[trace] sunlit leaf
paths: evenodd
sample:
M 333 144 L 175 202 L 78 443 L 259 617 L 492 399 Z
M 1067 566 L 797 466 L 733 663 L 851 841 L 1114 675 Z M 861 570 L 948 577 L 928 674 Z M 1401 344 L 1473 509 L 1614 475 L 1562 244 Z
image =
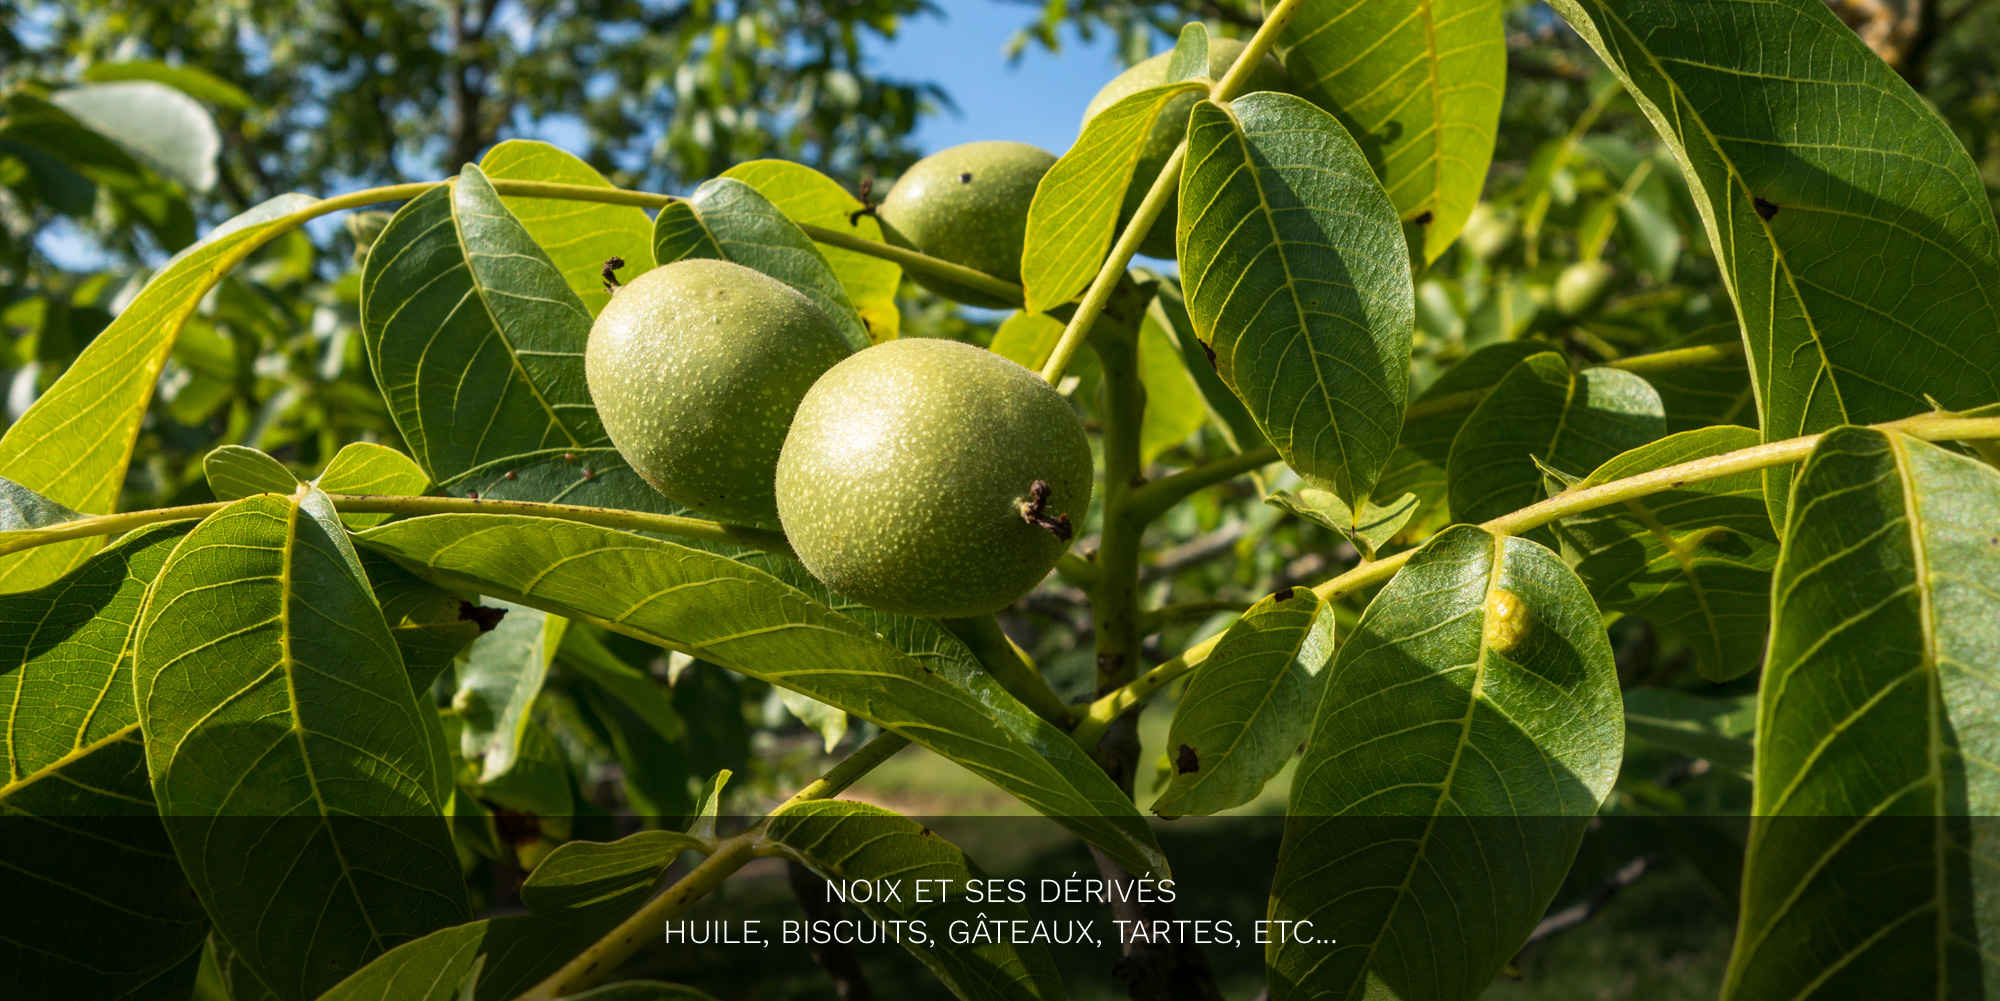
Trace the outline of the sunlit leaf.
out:
M 2000 230 L 1975 164 L 1947 122 L 1820 0 L 1555 0 L 1553 5 L 1619 76 L 1684 170 L 1742 325 L 1766 442 L 1818 432 L 1843 423 L 1875 423 L 1930 410 L 1925 394 L 1954 409 L 2000 400 L 2000 301 Z M 1781 464 L 1765 472 L 1766 498 L 1774 521 L 1782 521 L 1792 468 Z
M 1799 471 L 1774 580 L 1770 651 L 1759 695 L 1751 834 L 1745 861 L 1740 925 L 1722 996 L 1726 999 L 1978 996 L 2000 971 L 1993 874 L 2000 855 L 1986 819 L 2000 812 L 2000 689 L 1993 672 L 2000 659 L 2000 546 L 2000 471 L 1928 443 L 1871 429 L 1841 428 L 1826 434 Z
M 167 177 L 198 193 L 213 188 L 218 176 L 216 160 L 221 148 L 220 134 L 207 110 L 185 93 L 161 83 L 144 79 L 91 84 L 57 91 L 48 100 Z
M 1170 725 L 1166 747 L 1175 775 L 1151 809 L 1162 817 L 1205 816 L 1251 801 L 1294 754 L 1310 726 L 1333 648 L 1333 615 L 1320 615 L 1320 602 L 1311 590 L 1288 588 L 1258 602 L 1233 624 L 1190 680 Z
M 495 610 L 505 612 L 496 627 L 474 640 L 458 665 L 453 708 L 464 723 L 459 752 L 469 761 L 480 761 L 480 782 L 491 782 L 512 767 L 530 708 L 541 691 L 549 665 L 561 643 L 566 621 L 539 609 L 501 602 Z
M 1389 4 L 1350 0 L 1307 0 L 1293 14 L 1275 44 L 1297 93 L 1339 116 L 1379 173 L 1400 217 L 1423 227 L 1423 259 L 1434 262 L 1457 237 L 1477 202 L 1492 158 L 1507 72 L 1502 0 L 1420 0 Z
M 757 160 L 735 165 L 721 175 L 748 183 L 792 221 L 830 229 L 883 243 L 882 227 L 872 214 L 858 214 L 865 207 L 834 180 L 805 165 L 779 160 Z M 816 245 L 837 277 L 847 298 L 859 314 L 873 343 L 897 338 L 900 328 L 900 314 L 895 301 L 902 273 L 897 263 L 832 245 Z
M 652 221 L 640 207 L 578 200 L 502 195 L 501 200 L 563 276 L 566 283 L 594 317 L 610 299 L 601 274 L 608 259 L 619 258 L 625 263 L 616 276 L 626 282 L 654 267 L 651 246 Z M 614 188 L 599 172 L 570 153 L 544 142 L 515 139 L 498 143 L 479 161 L 487 178 Z
M 299 480 L 283 464 L 261 451 L 241 445 L 223 445 L 209 452 L 203 459 L 203 469 L 211 489 L 218 499 L 228 501 L 264 493 L 290 494 L 299 488 Z
M 1212 349 L 1220 376 L 1247 406 L 1288 464 L 1313 483 L 1352 501 L 1367 496 L 1396 443 L 1404 412 L 1414 320 L 1414 300 L 1401 224 L 1357 146 L 1333 117 L 1297 97 L 1261 92 L 1238 99 L 1227 108 L 1205 101 L 1197 104 L 1190 123 L 1177 238 L 1187 306 L 1197 334 Z

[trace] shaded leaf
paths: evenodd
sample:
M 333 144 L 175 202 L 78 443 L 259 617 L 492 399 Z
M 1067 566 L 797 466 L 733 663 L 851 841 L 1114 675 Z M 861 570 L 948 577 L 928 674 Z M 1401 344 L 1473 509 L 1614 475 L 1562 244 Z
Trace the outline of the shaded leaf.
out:
M 1397 441 L 1405 404 L 1414 320 L 1414 297 L 1401 225 L 1357 146 L 1334 118 L 1297 97 L 1262 92 L 1235 100 L 1227 109 L 1206 101 L 1197 104 L 1190 123 L 1177 237 L 1187 306 L 1197 333 L 1213 349 L 1220 378 L 1242 399 L 1287 463 L 1308 480 L 1351 501 L 1367 496 Z
M 654 267 L 651 246 L 652 221 L 641 207 L 576 200 L 503 195 L 500 200 L 546 255 L 593 317 L 610 301 L 601 275 L 607 260 L 616 256 L 625 262 L 617 277 L 626 283 Z M 480 169 L 488 179 L 556 183 L 608 188 L 615 187 L 590 165 L 558 147 L 540 141 L 513 139 L 496 144 L 480 161 Z
M 740 180 L 758 191 L 782 213 L 797 223 L 819 226 L 878 242 L 885 242 L 880 224 L 873 215 L 855 215 L 865 206 L 832 179 L 807 166 L 782 160 L 755 160 L 733 166 L 720 176 Z M 846 297 L 860 316 L 871 340 L 876 343 L 897 338 L 900 327 L 900 314 L 895 301 L 903 272 L 897 263 L 828 244 L 815 245 L 837 277 Z
M 541 691 L 549 666 L 561 644 L 567 621 L 538 609 L 503 601 L 497 607 L 505 613 L 496 627 L 474 640 L 457 666 L 457 688 L 451 704 L 463 723 L 460 752 L 466 760 L 480 762 L 479 783 L 490 783 L 512 768 L 529 710 Z
M 1422 0 L 1392 5 L 1360 0 L 1309 0 L 1296 10 L 1275 45 L 1297 93 L 1337 115 L 1366 153 L 1403 220 L 1424 221 L 1424 260 L 1435 262 L 1459 235 L 1479 198 L 1493 151 L 1507 74 L 1502 0 Z
M 29 531 L 53 526 L 83 517 L 77 512 L 13 481 L 0 477 L 0 532 Z
M 561 274 L 502 203 L 478 168 L 468 164 L 454 184 L 428 190 L 398 211 L 373 246 L 362 275 L 362 323 L 376 380 L 413 457 L 432 480 L 445 484 L 491 463 L 510 461 L 525 453 L 610 445 L 587 394 L 582 355 L 592 317 Z
M 1295 493 L 1287 490 L 1276 491 L 1263 498 L 1266 503 L 1333 530 L 1352 541 L 1364 556 L 1371 559 L 1379 548 L 1398 534 L 1416 512 L 1417 498 L 1414 493 L 1406 493 L 1388 505 L 1378 505 L 1371 500 L 1363 502 L 1361 511 L 1356 512 L 1331 492 L 1304 487 Z
M 303 221 L 316 201 L 301 195 L 285 195 L 261 204 L 215 228 L 202 243 L 181 253 L 162 268 L 117 318 L 84 349 L 59 380 L 0 438 L 0 474 L 67 507 L 90 513 L 109 513 L 114 509 L 141 423 L 165 360 L 180 330 L 203 296 L 233 267 L 268 240 Z M 0 590 L 29 590 L 63 575 L 103 544 L 100 537 L 43 547 L 0 558 Z
M 1753 760 L 1752 739 L 1756 713 L 1754 696 L 1726 697 L 1699 696 L 1675 690 L 1645 687 L 1626 691 L 1624 698 L 1627 737 L 1661 748 L 1707 760 L 1716 765 L 1748 774 Z
M 480 609 L 420 578 L 379 554 L 366 551 L 360 553 L 363 568 L 420 703 L 428 702 L 431 685 L 463 649 L 504 616 L 504 609 Z
M 1142 468 L 1156 462 L 1162 454 L 1179 445 L 1206 424 L 1207 416 L 1199 393 L 1186 368 L 1178 345 L 1156 317 L 1148 313 L 1140 327 L 1137 357 L 1140 381 L 1145 391 L 1145 403 L 1140 432 L 1140 456 Z
M 1184 368 L 1191 379 L 1207 411 L 1231 449 L 1239 453 L 1266 444 L 1267 440 L 1248 410 L 1221 379 L 1212 354 L 1198 338 L 1177 284 L 1162 282 L 1158 293 L 1149 307 L 1149 317 L 1155 320 L 1180 352 Z
M 1402 538 L 1419 541 L 1451 522 L 1447 501 L 1447 465 L 1452 444 L 1479 401 L 1466 397 L 1491 391 L 1522 359 L 1546 350 L 1548 345 L 1534 341 L 1511 341 L 1480 348 L 1450 367 L 1427 387 L 1410 407 L 1413 413 L 1404 425 L 1401 438 L 1373 492 L 1374 502 L 1385 503 L 1408 492 L 1418 496 L 1419 513 Z
M 1022 262 L 1022 280 L 1028 313 L 1040 313 L 1069 301 L 1084 291 L 1102 265 L 1114 241 L 1121 208 L 1146 146 L 1145 140 L 1164 108 L 1178 95 L 1206 90 L 1206 84 L 1185 81 L 1148 88 L 1122 98 L 1087 121 L 1076 143 L 1042 176 L 1030 206 Z M 1205 34 L 1199 71 L 1207 72 Z
M 1953 409 L 2000 400 L 2000 323 L 2000 230 L 1973 161 L 1948 124 L 1819 0 L 1557 0 L 1553 5 L 1618 75 L 1683 168 L 1741 322 L 1766 442 L 1849 424 L 1875 423 L 1927 411 L 1926 393 Z M 1782 521 L 1792 468 L 1786 464 L 1765 472 L 1766 498 L 1774 522 Z
M 860 350 L 871 345 L 869 334 L 842 287 L 840 279 L 818 246 L 755 187 L 732 177 L 719 177 L 702 183 L 688 200 L 675 202 L 662 209 L 655 220 L 653 243 L 655 260 L 665 264 L 692 257 L 726 260 L 757 270 L 795 289 L 819 306 L 853 350 Z
M 997 689 L 966 690 L 868 628 L 753 567 L 676 544 L 574 523 L 532 518 L 440 515 L 389 523 L 363 534 L 364 542 L 433 580 L 528 604 L 677 650 L 805 694 L 907 736 L 974 771 L 1108 851 L 1134 871 L 1164 868 L 1150 835 L 1129 801 L 1068 738 Z
M 1823 436 L 1798 473 L 1775 577 L 1770 653 L 1759 695 L 1751 834 L 1744 867 L 1741 918 L 1723 998 L 1977 997 L 1996 975 L 1993 876 L 2000 850 L 1977 818 L 2000 814 L 2000 687 L 1992 673 L 2000 660 L 2000 541 L 2000 473 L 1982 463 L 1895 433 L 1844 427 Z
M 318 1001 L 458 1001 L 460 986 L 478 969 L 476 1001 L 506 1001 L 538 983 L 588 944 L 572 937 L 561 925 L 533 915 L 519 915 L 472 922 L 442 929 L 388 951 L 320 997 Z
M 86 997 L 118 1001 L 186 998 L 208 920 L 191 894 L 156 814 L 132 697 L 128 638 L 149 584 L 191 523 L 143 528 L 56 582 L 29 593 L 0 595 L 0 703 L 11 708 L 0 719 L 0 747 L 7 768 L 0 772 L 0 860 L 0 964 L 10 988 L 24 997 Z
M 1576 570 L 1602 608 L 1646 617 L 1663 635 L 1692 646 L 1703 678 L 1725 682 L 1753 670 L 1762 657 L 1768 619 L 1770 579 L 1779 546 L 1763 504 L 1761 478 L 1753 472 L 1683 485 L 1563 520 L 1555 529 L 1569 551 L 1577 554 Z M 1756 445 L 1760 437 L 1751 429 L 1725 426 L 1688 431 L 1614 457 L 1576 485 L 1580 490 L 1672 465 Z
M 278 460 L 254 448 L 231 444 L 212 449 L 203 459 L 203 469 L 211 489 L 219 500 L 230 501 L 264 493 L 290 494 L 296 491 L 300 484 L 296 476 Z
M 262 495 L 238 501 L 206 519 L 183 539 L 160 573 L 138 627 L 134 675 L 154 792 L 183 868 L 219 931 L 263 987 L 288 1001 L 310 999 L 381 952 L 465 916 L 464 888 L 439 808 L 434 762 L 408 678 L 355 555 L 325 496 L 314 489 L 290 496 Z
M 708 852 L 711 846 L 701 838 L 679 832 L 657 830 L 640 832 L 610 843 L 575 841 L 560 846 L 537 866 L 519 890 L 521 899 L 534 913 L 564 926 L 585 941 L 597 939 L 633 913 L 663 886 L 667 871 L 685 850 Z
M 1665 408 L 1668 432 L 1675 433 L 1720 424 L 1746 425 L 1755 421 L 1756 403 L 1749 371 L 1743 359 L 1739 357 L 1715 362 L 1646 373 L 1645 377 L 1659 392 Z M 1666 345 L 1665 350 L 1707 345 L 1741 343 L 1738 328 L 1733 320 L 1698 329 Z
M 1601 620 L 1580 581 L 1557 556 L 1534 543 L 1467 526 L 1447 529 L 1428 542 L 1374 599 L 1336 657 L 1295 780 L 1269 917 L 1313 921 L 1316 943 L 1274 943 L 1268 950 L 1273 998 L 1317 997 L 1360 998 L 1376 980 L 1401 997 L 1457 1001 L 1477 997 L 1531 933 L 1567 873 L 1590 817 L 1608 794 L 1620 762 L 1624 729 L 1615 666 Z
M 628 981 L 599 987 L 581 994 L 572 995 L 565 1001 L 716 1001 L 712 996 L 700 990 L 682 985 L 650 981 Z
M 1333 615 L 1319 616 L 1320 602 L 1312 590 L 1288 588 L 1259 601 L 1232 625 L 1189 681 L 1171 722 L 1166 747 L 1176 770 L 1163 794 L 1152 804 L 1152 811 L 1164 817 L 1205 816 L 1251 801 L 1292 756 L 1306 735 L 1334 648 Z
M 663 740 L 676 741 L 682 738 L 686 728 L 667 691 L 650 675 L 628 664 L 609 650 L 590 628 L 573 627 L 563 630 L 559 652 L 563 664 L 606 692 L 634 713 Z
M 870 805 L 841 801 L 812 801 L 794 805 L 771 817 L 765 840 L 827 881 L 896 879 L 910 885 L 916 879 L 945 881 L 952 891 L 934 903 L 918 902 L 910 891 L 900 900 L 857 901 L 855 906 L 877 921 L 923 921 L 928 928 L 944 930 L 954 921 L 1026 921 L 1029 915 L 1021 905 L 994 900 L 975 904 L 963 891 L 965 884 L 986 876 L 960 849 L 912 819 Z M 1059 999 L 1064 996 L 1061 979 L 1046 945 L 997 943 L 957 945 L 938 935 L 924 946 L 905 936 L 904 945 L 962 1001 L 1020 1001 L 1024 999 Z
M 1542 467 L 1581 477 L 1615 456 L 1663 436 L 1664 416 L 1657 393 L 1642 378 L 1616 369 L 1594 368 L 1573 373 L 1561 355 L 1543 351 L 1519 362 L 1474 409 L 1453 441 L 1447 463 L 1447 489 L 1451 518 L 1461 522 L 1483 522 L 1545 499 Z M 1542 527 L 1526 536 L 1554 546 L 1553 531 Z

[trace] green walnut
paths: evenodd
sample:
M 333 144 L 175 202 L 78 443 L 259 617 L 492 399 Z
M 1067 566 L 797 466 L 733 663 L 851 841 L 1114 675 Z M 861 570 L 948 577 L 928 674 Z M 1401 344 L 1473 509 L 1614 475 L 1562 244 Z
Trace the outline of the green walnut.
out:
M 1119 226 L 1122 230 L 1184 136 L 1191 109 L 1203 95 L 1191 92 L 1168 101 L 1147 137 L 1121 210 Z M 1166 83 L 1171 50 L 1138 63 L 1106 84 L 1086 107 L 1084 124 L 1120 99 L 1142 90 Z M 1138 249 L 1147 256 L 1170 259 L 1176 256 L 1175 230 L 1178 198 L 1170 200 Z M 1284 91 L 1289 78 L 1280 62 L 1267 53 L 1251 71 L 1241 92 Z M 1219 81 L 1246 46 L 1241 40 L 1213 38 L 1209 43 L 1209 76 Z
M 836 592 L 884 610 L 924 616 L 959 617 L 988 613 L 1010 604 L 1042 580 L 1067 548 L 1072 528 L 1088 511 L 1092 484 L 1091 453 L 1082 425 L 1064 398 L 1031 371 L 998 355 L 957 341 L 907 339 L 883 343 L 855 354 L 826 373 L 801 402 L 777 466 L 777 505 L 787 536 L 806 568 Z
M 794 410 L 816 380 L 851 352 L 828 316 L 802 294 L 758 271 L 720 260 L 690 259 L 655 268 L 618 289 L 593 326 L 585 352 L 586 379 L 601 420 L 614 445 L 637 473 L 663 494 L 682 505 L 727 521 L 769 520 L 776 514 L 773 474 Z
M 1615 271 L 1609 264 L 1599 260 L 1572 263 L 1561 272 L 1554 287 L 1554 301 L 1559 312 L 1563 317 L 1573 319 L 1593 313 L 1605 302 L 1611 292 Z
M 1057 160 L 1055 156 L 1033 145 L 1004 141 L 980 141 L 953 147 L 920 160 L 902 175 L 876 211 L 888 239 L 895 244 L 1014 283 L 1021 281 L 1021 261 L 1029 208 L 1041 178 Z M 905 272 L 920 286 L 943 297 L 967 304 L 995 308 L 1017 305 L 957 283 L 912 270 Z

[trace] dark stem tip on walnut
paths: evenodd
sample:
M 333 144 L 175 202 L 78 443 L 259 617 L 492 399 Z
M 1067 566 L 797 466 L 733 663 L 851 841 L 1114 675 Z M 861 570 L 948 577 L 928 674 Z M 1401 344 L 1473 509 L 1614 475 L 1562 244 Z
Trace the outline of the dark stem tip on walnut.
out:
M 613 256 L 607 259 L 602 268 L 601 274 L 607 294 L 614 293 L 621 286 L 614 273 L 625 266 L 626 262 L 620 257 Z
M 1051 516 L 1046 512 L 1052 489 L 1046 481 L 1037 479 L 1031 483 L 1028 499 L 1019 503 L 1019 508 L 1023 522 L 1043 528 L 1061 540 L 1067 542 L 1073 537 L 1073 529 L 1067 513 Z

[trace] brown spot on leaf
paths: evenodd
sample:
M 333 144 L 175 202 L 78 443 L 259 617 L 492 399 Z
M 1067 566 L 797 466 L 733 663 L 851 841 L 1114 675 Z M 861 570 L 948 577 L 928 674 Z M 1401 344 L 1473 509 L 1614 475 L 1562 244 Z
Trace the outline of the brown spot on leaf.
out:
M 1212 369 L 1219 371 L 1216 354 L 1210 345 L 1197 339 L 1197 342 L 1201 347 Z
M 1780 210 L 1779 206 L 1761 197 L 1753 198 L 1753 207 L 1762 220 L 1769 222 Z
M 1181 744 L 1178 750 L 1175 765 L 1177 773 L 1182 774 L 1194 773 L 1199 771 L 1199 762 L 1197 753 L 1190 745 Z
M 1434 220 L 1434 213 L 1430 210 L 1425 210 L 1413 219 L 1414 223 L 1419 226 L 1428 225 Z
M 1274 598 L 1275 602 L 1284 602 L 1289 600 L 1295 596 L 1295 588 L 1288 586 L 1275 593 Z

